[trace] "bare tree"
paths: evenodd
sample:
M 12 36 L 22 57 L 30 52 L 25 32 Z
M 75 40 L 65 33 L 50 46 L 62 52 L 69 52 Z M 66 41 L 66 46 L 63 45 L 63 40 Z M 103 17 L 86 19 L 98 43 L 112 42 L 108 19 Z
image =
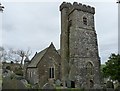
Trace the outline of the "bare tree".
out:
M 16 52 L 17 51 L 11 48 L 9 49 L 8 49 L 7 53 L 7 57 L 8 61 L 12 61 L 17 63 L 20 62 L 21 58 L 20 57 Z
M 5 49 L 3 48 L 5 47 L 0 46 L 0 61 L 6 61 L 7 57 L 6 58 L 7 53 Z
M 0 60 L 5 61 L 12 61 L 16 63 L 20 62 L 22 68 L 22 66 L 23 62 L 26 57 L 28 57 L 29 59 L 29 57 L 32 53 L 32 52 L 29 47 L 27 50 L 17 49 L 18 50 L 11 48 L 10 47 L 7 51 L 5 48 L 1 47 L 0 48 Z
M 30 56 L 32 54 L 32 50 L 31 52 L 30 48 L 28 48 L 27 51 L 21 50 L 17 50 L 16 52 L 21 58 L 21 62 L 20 60 L 21 63 L 21 67 L 25 58 Z

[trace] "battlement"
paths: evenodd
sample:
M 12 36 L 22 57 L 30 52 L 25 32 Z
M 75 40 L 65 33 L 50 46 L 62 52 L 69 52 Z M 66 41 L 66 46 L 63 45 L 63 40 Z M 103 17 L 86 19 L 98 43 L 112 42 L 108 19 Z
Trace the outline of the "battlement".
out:
M 78 10 L 90 13 L 95 14 L 95 8 L 88 5 L 83 4 L 75 2 L 72 4 L 67 2 L 63 2 L 60 6 L 60 12 L 63 8 L 67 8 L 70 12 L 69 13 L 73 11 L 74 10 Z

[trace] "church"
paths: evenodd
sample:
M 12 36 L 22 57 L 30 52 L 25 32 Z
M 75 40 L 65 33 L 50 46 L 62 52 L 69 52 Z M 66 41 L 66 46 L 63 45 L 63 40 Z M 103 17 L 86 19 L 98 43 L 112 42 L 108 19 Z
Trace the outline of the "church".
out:
M 66 87 L 75 88 L 87 88 L 85 89 L 94 88 L 99 88 L 101 83 L 100 80 L 100 60 L 98 52 L 98 50 L 97 35 L 95 29 L 95 24 L 94 20 L 95 8 L 90 6 L 75 2 L 73 4 L 65 2 L 64 2 L 60 5 L 61 19 L 61 26 L 60 45 L 60 50 L 56 50 L 52 42 L 49 47 L 40 52 L 35 54 L 33 58 L 32 58 L 30 62 L 27 58 L 25 61 L 25 67 L 24 65 L 25 70 L 24 75 L 27 80 L 32 84 L 37 84 L 42 88 L 46 83 L 50 83 L 55 84 L 56 81 L 60 79 L 62 86 Z

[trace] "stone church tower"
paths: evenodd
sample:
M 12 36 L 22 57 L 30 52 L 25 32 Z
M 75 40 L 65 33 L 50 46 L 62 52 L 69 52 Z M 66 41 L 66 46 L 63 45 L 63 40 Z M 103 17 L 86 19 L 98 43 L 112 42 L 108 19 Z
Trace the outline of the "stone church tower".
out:
M 94 19 L 95 9 L 94 7 L 83 5 L 80 3 L 74 2 L 73 4 L 64 2 L 60 5 L 61 17 L 61 43 L 60 47 L 62 66 L 62 80 L 64 84 L 64 86 L 66 85 L 75 88 L 83 87 L 86 88 L 98 88 L 100 85 L 100 60 L 98 52 L 97 35 L 95 29 Z

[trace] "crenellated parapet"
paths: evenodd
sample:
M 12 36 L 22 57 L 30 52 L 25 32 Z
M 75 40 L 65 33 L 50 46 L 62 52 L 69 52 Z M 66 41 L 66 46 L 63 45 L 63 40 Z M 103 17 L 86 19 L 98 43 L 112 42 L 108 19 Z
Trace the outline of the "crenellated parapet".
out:
M 69 12 L 70 13 L 75 10 L 83 11 L 86 12 L 90 13 L 95 14 L 95 8 L 88 5 L 86 5 L 79 3 L 75 2 L 72 4 L 67 2 L 63 2 L 60 6 L 60 11 L 65 8 L 68 8 Z
M 72 4 L 67 2 L 63 2 L 60 6 L 60 11 L 64 8 L 68 8 L 68 10 L 71 6 L 72 8 Z

